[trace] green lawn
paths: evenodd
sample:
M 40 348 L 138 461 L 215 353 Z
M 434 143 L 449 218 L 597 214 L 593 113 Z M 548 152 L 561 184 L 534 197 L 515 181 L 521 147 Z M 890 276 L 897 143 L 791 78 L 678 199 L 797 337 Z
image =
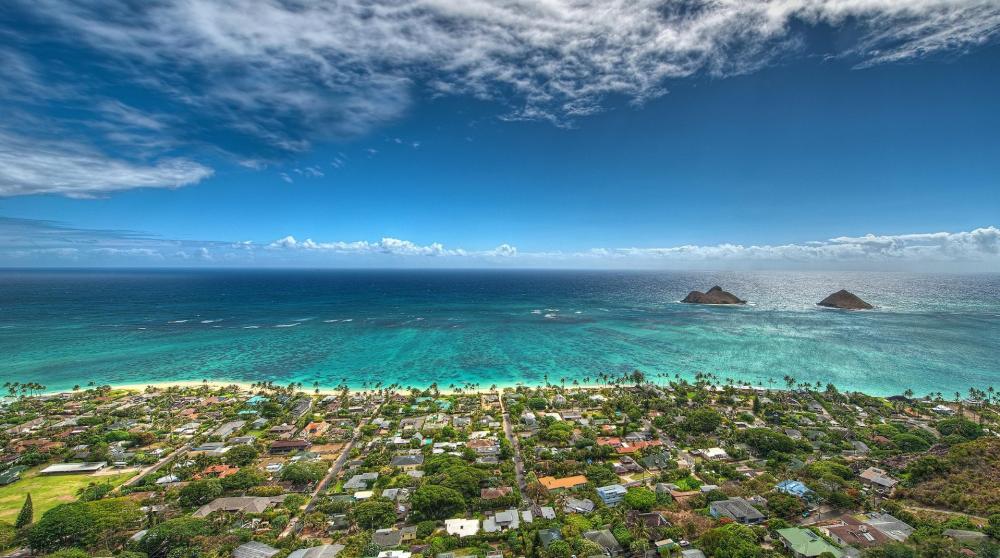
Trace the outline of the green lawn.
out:
M 67 475 L 39 476 L 38 471 L 45 466 L 34 468 L 24 472 L 20 480 L 10 485 L 0 487 L 0 520 L 10 523 L 14 522 L 27 494 L 31 493 L 35 518 L 36 522 L 45 511 L 59 504 L 76 501 L 76 491 L 92 482 L 97 483 L 109 482 L 116 486 L 133 476 L 136 472 L 129 472 L 113 475 L 94 476 L 89 474 Z

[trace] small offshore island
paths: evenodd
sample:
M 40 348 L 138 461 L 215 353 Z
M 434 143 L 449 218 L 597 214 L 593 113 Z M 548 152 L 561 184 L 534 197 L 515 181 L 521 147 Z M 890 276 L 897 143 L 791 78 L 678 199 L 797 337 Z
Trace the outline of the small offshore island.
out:
M 299 384 L 149 386 L 141 390 L 96 386 L 50 395 L 41 384 L 8 383 L 0 408 L 0 548 L 49 557 L 420 558 L 501 557 L 768 558 L 900 558 L 996 556 L 1000 543 L 1000 401 L 992 387 L 946 401 L 943 395 L 875 397 L 784 377 L 784 390 L 742 385 L 700 372 L 693 382 L 634 372 L 620 377 L 601 375 L 602 385 L 437 389 L 379 385 L 365 391 L 305 389 Z
M 874 308 L 874 306 L 866 302 L 851 292 L 842 289 L 830 295 L 816 304 L 820 306 L 831 308 L 854 310 L 869 310 Z
M 735 304 L 739 305 L 746 304 L 747 300 L 743 300 L 731 293 L 722 289 L 720 286 L 714 286 L 704 293 L 697 291 L 691 291 L 681 302 L 686 303 L 720 305 L 728 305 Z

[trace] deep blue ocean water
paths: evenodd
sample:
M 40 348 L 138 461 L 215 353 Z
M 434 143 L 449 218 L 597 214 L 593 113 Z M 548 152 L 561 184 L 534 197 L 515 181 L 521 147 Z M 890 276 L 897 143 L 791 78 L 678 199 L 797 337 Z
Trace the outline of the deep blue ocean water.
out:
M 332 387 L 343 381 L 358 389 L 377 382 L 407 386 L 528 383 L 593 380 L 601 373 L 616 374 L 638 368 L 651 376 L 679 374 L 688 378 L 701 371 L 756 384 L 781 386 L 783 376 L 878 394 L 942 392 L 949 399 L 971 387 L 1000 386 L 1000 274 L 939 275 L 894 273 L 475 271 L 35 271 L 0 271 L 0 381 L 38 382 L 56 390 L 91 381 L 112 384 L 201 380 L 299 382 Z M 677 303 L 691 289 L 705 290 L 717 283 L 752 303 L 745 307 L 706 307 Z M 820 309 L 814 302 L 844 287 L 879 307 L 874 311 L 854 312 Z

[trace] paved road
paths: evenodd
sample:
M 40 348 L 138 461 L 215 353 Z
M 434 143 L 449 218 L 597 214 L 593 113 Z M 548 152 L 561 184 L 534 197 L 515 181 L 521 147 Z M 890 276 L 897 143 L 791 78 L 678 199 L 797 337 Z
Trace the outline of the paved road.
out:
M 522 456 L 518 440 L 513 431 L 510 417 L 505 405 L 503 397 L 501 393 L 500 399 L 503 421 L 503 425 L 506 438 L 511 445 L 514 451 L 514 463 L 516 479 L 521 493 L 524 504 L 529 506 L 533 504 L 527 494 L 526 487 L 526 483 L 524 479 L 524 469 Z
M 178 456 L 190 449 L 190 444 L 186 444 L 161 459 L 154 464 L 142 469 L 138 475 L 133 477 L 122 484 L 122 487 L 127 487 L 134 486 L 151 473 L 155 471 L 168 462 Z
M 303 511 L 291 520 L 279 536 L 279 538 L 284 538 L 302 527 L 297 527 L 299 522 L 299 518 L 304 517 L 310 513 L 315 506 L 317 498 L 329 485 L 338 475 L 349 457 L 352 450 L 361 435 L 362 428 L 369 419 L 377 415 L 381 409 L 381 404 L 376 410 L 374 414 L 360 421 L 354 430 L 352 438 L 342 450 L 340 454 L 328 471 L 326 475 L 318 484 L 310 496 L 308 501 Z

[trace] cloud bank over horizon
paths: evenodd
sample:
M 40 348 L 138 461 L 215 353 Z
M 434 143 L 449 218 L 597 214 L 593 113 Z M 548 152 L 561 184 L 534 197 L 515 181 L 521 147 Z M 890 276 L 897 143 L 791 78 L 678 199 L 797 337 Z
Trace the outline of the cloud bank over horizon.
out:
M 820 241 L 774 245 L 751 245 L 731 244 L 652 247 L 595 248 L 583 251 L 523 251 L 508 243 L 477 250 L 385 237 L 375 241 L 329 241 L 299 240 L 290 235 L 270 242 L 166 239 L 133 231 L 81 229 L 47 221 L 0 218 L 0 267 L 312 267 L 499 268 L 718 269 L 827 269 L 1000 271 L 1000 228 L 989 226 L 967 231 L 883 235 L 843 236 Z
M 420 96 L 465 96 L 494 104 L 500 119 L 542 121 L 565 127 L 608 108 L 608 98 L 624 98 L 636 106 L 667 93 L 670 81 L 702 75 L 722 78 L 751 73 L 796 57 L 842 58 L 859 68 L 963 52 L 995 41 L 1000 30 L 1000 4 L 991 0 L 857 0 L 701 1 L 630 0 L 542 1 L 345 0 L 340 2 L 259 0 L 129 2 L 125 0 L 14 0 L 10 8 L 28 23 L 0 34 L 0 95 L 9 113 L 0 128 L 0 197 L 45 194 L 91 197 L 131 188 L 177 188 L 206 180 L 220 159 L 255 169 L 308 152 L 319 142 L 365 134 L 402 118 Z M 809 44 L 802 29 L 831 29 L 843 30 L 840 39 L 822 47 Z

